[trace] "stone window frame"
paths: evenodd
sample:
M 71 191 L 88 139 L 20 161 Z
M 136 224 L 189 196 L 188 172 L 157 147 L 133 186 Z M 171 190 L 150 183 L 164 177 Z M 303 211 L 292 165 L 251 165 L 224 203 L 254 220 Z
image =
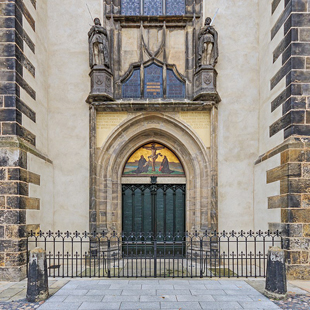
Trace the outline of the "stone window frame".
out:
M 172 99 L 167 97 L 167 70 L 171 70 L 179 81 L 183 83 L 184 87 L 183 94 L 185 95 L 181 97 L 175 97 L 175 99 L 179 99 L 183 100 L 187 98 L 187 80 L 177 69 L 175 65 L 168 64 L 164 64 L 164 63 L 157 59 L 151 59 L 141 64 L 139 63 L 132 64 L 129 69 L 120 80 L 121 86 L 122 99 L 148 99 L 145 95 L 144 88 L 144 68 L 154 64 L 163 68 L 163 97 L 159 99 Z M 135 70 L 140 70 L 140 96 L 132 98 L 133 97 L 123 97 L 123 86 L 132 76 Z

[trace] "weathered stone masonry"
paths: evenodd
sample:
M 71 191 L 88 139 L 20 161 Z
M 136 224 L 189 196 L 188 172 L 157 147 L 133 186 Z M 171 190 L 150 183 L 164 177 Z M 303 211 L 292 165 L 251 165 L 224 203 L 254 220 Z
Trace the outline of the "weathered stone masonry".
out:
M 281 154 L 281 166 L 272 169 L 267 172 L 267 183 L 280 181 L 280 196 L 269 197 L 268 205 L 269 209 L 276 208 L 281 208 L 281 224 L 271 223 L 269 228 L 282 230 L 284 237 L 284 244 L 286 252 L 288 278 L 310 279 L 310 167 L 310 90 L 310 3 L 305 0 L 284 0 L 284 10 L 271 31 L 271 41 L 280 30 L 284 28 L 284 37 L 273 53 L 273 62 L 282 57 L 282 67 L 272 79 L 270 85 L 272 90 L 284 77 L 286 81 L 286 89 L 276 98 L 271 102 L 271 113 L 278 109 L 282 109 L 282 117 L 270 126 L 270 137 L 284 129 L 284 142 L 280 145 L 262 156 L 258 162 L 265 160 L 277 154 Z M 273 13 L 281 2 L 274 0 L 272 9 Z
M 29 182 L 40 186 L 40 176 L 27 170 L 27 152 L 39 155 L 35 148 L 36 142 L 36 136 L 23 126 L 23 117 L 29 118 L 32 122 L 36 122 L 36 113 L 24 102 L 19 97 L 22 88 L 30 98 L 36 100 L 36 93 L 29 85 L 22 75 L 25 69 L 35 78 L 35 68 L 24 53 L 24 45 L 27 44 L 30 50 L 35 53 L 35 46 L 23 27 L 23 22 L 28 22 L 33 31 L 35 31 L 35 22 L 25 4 L 22 0 L 13 1 L 9 0 L 0 2 L 0 121 L 1 125 L 0 138 L 0 280 L 18 281 L 26 276 L 26 231 L 30 228 L 26 224 L 26 209 L 39 210 L 39 200 L 28 197 L 29 191 Z M 35 8 L 35 1 L 30 2 Z

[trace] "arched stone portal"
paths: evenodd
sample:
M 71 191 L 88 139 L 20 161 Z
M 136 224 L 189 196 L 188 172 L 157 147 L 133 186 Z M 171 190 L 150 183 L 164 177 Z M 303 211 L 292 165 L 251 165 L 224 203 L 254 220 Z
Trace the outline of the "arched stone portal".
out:
M 98 149 L 95 158 L 94 172 L 97 174 L 94 178 L 94 195 L 91 199 L 91 209 L 90 213 L 91 221 L 96 223 L 96 227 L 91 227 L 99 231 L 104 230 L 121 232 L 122 226 L 122 173 L 128 156 L 141 146 L 153 142 L 159 142 L 165 145 L 176 154 L 182 163 L 186 177 L 186 220 L 185 229 L 191 231 L 196 230 L 217 229 L 217 199 L 212 190 L 212 176 L 211 153 L 210 149 L 205 147 L 199 137 L 183 122 L 169 115 L 160 113 L 144 113 L 142 114 L 135 114 L 123 121 L 109 136 L 102 147 Z

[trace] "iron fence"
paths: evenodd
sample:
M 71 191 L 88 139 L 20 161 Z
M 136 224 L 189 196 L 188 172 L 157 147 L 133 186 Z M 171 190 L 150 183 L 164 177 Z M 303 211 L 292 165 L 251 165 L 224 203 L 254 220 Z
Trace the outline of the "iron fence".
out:
M 155 277 L 173 278 L 216 277 L 266 277 L 267 254 L 269 246 L 277 246 L 282 247 L 282 238 L 280 232 L 250 232 L 239 231 L 224 232 L 182 233 L 171 234 L 133 233 L 129 234 L 105 233 L 90 233 L 50 232 L 45 233 L 41 232 L 31 232 L 28 237 L 28 251 L 37 246 L 43 248 L 47 254 L 48 273 L 50 277 L 90 277 L 118 277 L 142 277 L 146 278 Z

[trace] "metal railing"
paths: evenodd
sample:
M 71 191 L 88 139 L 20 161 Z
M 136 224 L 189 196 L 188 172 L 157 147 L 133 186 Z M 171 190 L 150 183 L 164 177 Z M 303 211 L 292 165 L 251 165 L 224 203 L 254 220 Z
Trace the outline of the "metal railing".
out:
M 28 251 L 37 246 L 43 248 L 47 254 L 48 273 L 50 277 L 119 277 L 142 277 L 146 278 L 155 277 L 173 278 L 216 277 L 266 277 L 267 254 L 269 246 L 277 246 L 282 247 L 282 238 L 280 232 L 243 232 L 219 232 L 189 233 L 164 234 L 141 233 L 119 234 L 115 232 L 110 233 L 90 233 L 50 232 L 45 233 L 41 232 L 31 232 L 28 237 Z

